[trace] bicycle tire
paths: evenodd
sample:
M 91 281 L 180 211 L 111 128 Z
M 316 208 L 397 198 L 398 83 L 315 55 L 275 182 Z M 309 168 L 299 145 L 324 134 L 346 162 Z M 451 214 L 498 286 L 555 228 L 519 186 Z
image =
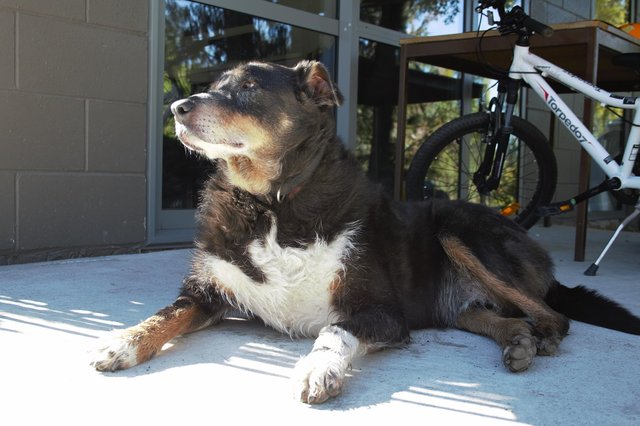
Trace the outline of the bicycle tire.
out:
M 464 199 L 468 201 L 481 203 L 501 211 L 508 206 L 513 206 L 518 211 L 511 218 L 527 229 L 534 225 L 540 217 L 537 211 L 538 207 L 549 204 L 555 191 L 557 176 L 557 168 L 555 156 L 547 139 L 539 130 L 530 123 L 518 117 L 513 117 L 512 123 L 513 129 L 499 187 L 488 195 L 481 196 L 473 185 L 472 178 L 482 157 L 485 146 L 481 139 L 489 127 L 491 118 L 490 113 L 480 112 L 460 117 L 442 126 L 424 141 L 413 158 L 406 176 L 406 192 L 408 200 L 421 200 L 444 194 L 448 198 Z M 466 160 L 461 157 L 465 151 Z

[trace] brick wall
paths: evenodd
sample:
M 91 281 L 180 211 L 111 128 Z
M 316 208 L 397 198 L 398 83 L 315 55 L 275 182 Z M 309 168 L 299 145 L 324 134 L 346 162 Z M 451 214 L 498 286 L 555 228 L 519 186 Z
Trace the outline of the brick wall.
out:
M 0 0 L 0 141 L 0 263 L 115 251 L 142 245 L 146 237 L 146 175 L 149 0 Z

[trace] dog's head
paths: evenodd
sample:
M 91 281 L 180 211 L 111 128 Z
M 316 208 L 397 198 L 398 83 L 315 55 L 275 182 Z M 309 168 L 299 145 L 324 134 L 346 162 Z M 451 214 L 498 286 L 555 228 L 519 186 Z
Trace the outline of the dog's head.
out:
M 303 61 L 291 68 L 267 63 L 251 62 L 227 71 L 203 93 L 196 94 L 173 103 L 171 109 L 175 117 L 177 136 L 186 147 L 212 160 L 221 159 L 226 162 L 226 173 L 232 184 L 252 193 L 261 195 L 274 194 L 284 187 L 285 196 L 291 183 L 316 166 L 326 146 L 335 137 L 335 122 L 332 107 L 339 105 L 343 98 L 333 84 L 325 67 L 317 61 Z

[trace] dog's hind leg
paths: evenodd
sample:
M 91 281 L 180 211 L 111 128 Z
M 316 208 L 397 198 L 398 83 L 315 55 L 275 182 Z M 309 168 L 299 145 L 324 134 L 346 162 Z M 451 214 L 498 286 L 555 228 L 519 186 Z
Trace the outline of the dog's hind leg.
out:
M 456 237 L 448 236 L 442 236 L 440 240 L 443 248 L 458 271 L 468 277 L 481 284 L 485 292 L 490 296 L 498 311 L 516 309 L 526 316 L 531 325 L 529 334 L 534 337 L 533 342 L 537 348 L 537 353 L 541 355 L 549 355 L 554 353 L 561 340 L 568 333 L 569 323 L 567 318 L 551 309 L 542 299 L 518 288 L 512 283 L 505 282 L 487 269 L 483 263 Z M 494 312 L 495 317 L 489 323 L 498 324 L 504 324 Z M 470 322 L 462 317 L 462 321 L 466 324 Z M 471 310 L 468 315 L 475 315 Z
M 532 328 L 526 321 L 516 318 L 508 318 L 502 317 L 495 312 L 484 308 L 474 307 L 460 313 L 454 326 L 461 329 L 490 337 L 498 343 L 503 350 L 502 360 L 506 367 L 513 372 L 525 371 L 531 364 L 536 354 L 536 342 Z
M 165 343 L 180 335 L 201 329 L 213 323 L 218 318 L 203 310 L 201 306 L 187 297 L 180 297 L 173 303 L 137 325 L 126 329 L 118 333 L 116 337 L 106 341 L 104 345 L 96 350 L 91 365 L 100 371 L 114 371 L 129 368 L 146 361 L 159 352 Z

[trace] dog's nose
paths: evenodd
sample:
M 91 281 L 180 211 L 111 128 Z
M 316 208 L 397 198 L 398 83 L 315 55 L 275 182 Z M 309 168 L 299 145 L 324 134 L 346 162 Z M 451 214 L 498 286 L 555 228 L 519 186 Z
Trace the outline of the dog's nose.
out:
M 187 115 L 195 106 L 195 101 L 188 99 L 184 99 L 176 101 L 171 105 L 171 110 L 175 117 L 181 117 Z

